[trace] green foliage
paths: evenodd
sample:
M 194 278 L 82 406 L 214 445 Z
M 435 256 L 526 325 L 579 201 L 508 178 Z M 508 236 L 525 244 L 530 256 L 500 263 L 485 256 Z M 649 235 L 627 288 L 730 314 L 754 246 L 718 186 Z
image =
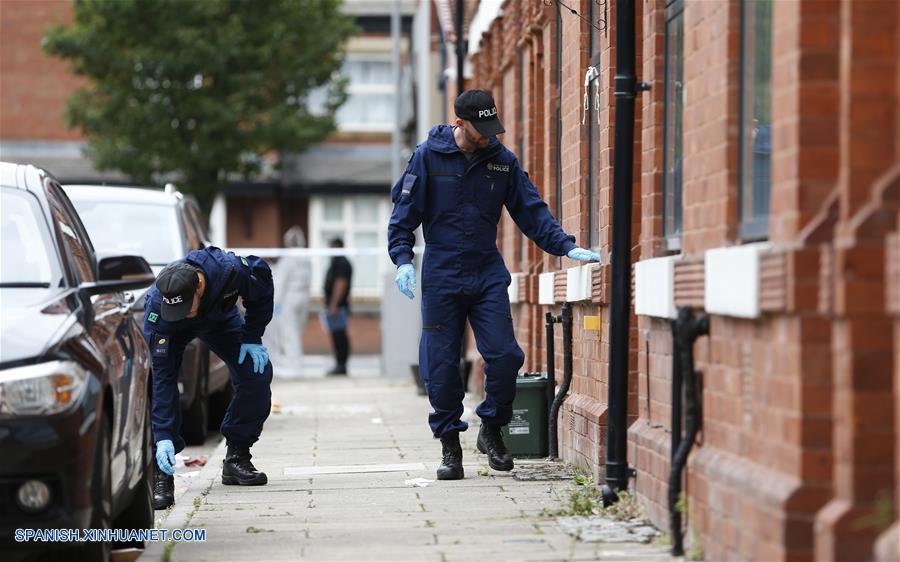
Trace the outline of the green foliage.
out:
M 642 508 L 635 498 L 625 490 L 618 493 L 618 501 L 612 504 L 607 507 L 603 508 L 603 514 L 616 520 L 621 521 L 627 521 L 642 518 L 643 514 Z
M 74 24 L 47 29 L 43 46 L 48 53 L 70 61 L 73 72 L 86 78 L 86 85 L 69 98 L 67 112 L 68 125 L 80 128 L 89 141 L 89 154 L 99 169 L 119 169 L 140 181 L 151 181 L 155 175 L 173 173 L 181 177 L 185 189 L 207 201 L 229 174 L 249 175 L 258 169 L 261 156 L 273 150 L 299 152 L 323 139 L 334 130 L 333 112 L 345 100 L 344 80 L 333 80 L 343 61 L 345 41 L 356 29 L 351 19 L 339 12 L 340 0 L 267 0 L 263 2 L 232 0 L 76 0 Z M 327 93 L 322 113 L 311 113 L 308 103 L 310 92 L 321 86 Z
M 592 475 L 577 474 L 572 480 L 576 487 L 570 491 L 568 510 L 568 514 L 579 516 L 588 516 L 600 514 L 602 510 L 602 500 L 599 488 L 594 485 L 594 480 Z

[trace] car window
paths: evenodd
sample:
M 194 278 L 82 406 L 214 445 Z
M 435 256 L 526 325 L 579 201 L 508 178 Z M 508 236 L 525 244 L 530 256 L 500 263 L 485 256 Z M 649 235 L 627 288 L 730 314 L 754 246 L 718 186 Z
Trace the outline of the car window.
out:
M 95 247 L 104 252 L 139 255 L 143 257 L 152 265 L 164 265 L 183 257 L 183 248 L 175 206 L 167 205 L 98 200 L 90 198 L 82 198 L 75 194 L 73 201 Z
M 5 187 L 0 189 L 0 229 L 0 285 L 7 286 L 44 284 L 48 287 L 57 286 L 62 275 L 51 234 L 37 199 L 34 195 L 26 191 Z
M 94 273 L 93 248 L 83 229 L 82 225 L 78 220 L 74 210 L 70 205 L 67 198 L 59 186 L 49 180 L 45 185 L 45 190 L 52 215 L 62 235 L 62 240 L 75 268 L 75 272 L 79 282 L 93 282 L 95 278 Z
M 195 225 L 200 235 L 201 240 L 205 241 L 209 240 L 208 233 L 205 224 L 197 207 L 193 202 L 189 202 L 185 205 L 188 210 L 190 218 Z
M 190 219 L 187 205 L 183 205 L 181 208 L 180 216 L 182 224 L 190 249 L 195 250 L 200 248 L 204 245 L 202 243 L 196 227 Z

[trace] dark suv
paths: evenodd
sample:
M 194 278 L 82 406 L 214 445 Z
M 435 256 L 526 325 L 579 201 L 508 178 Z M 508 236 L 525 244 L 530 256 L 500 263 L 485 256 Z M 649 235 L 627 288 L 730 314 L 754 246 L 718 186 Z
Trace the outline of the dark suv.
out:
M 164 189 L 124 187 L 64 185 L 96 247 L 109 251 L 124 252 L 145 256 L 156 274 L 169 263 L 209 244 L 196 201 L 179 193 L 171 184 Z M 233 393 L 227 366 L 199 340 L 194 340 L 187 347 L 179 376 L 179 387 L 182 412 L 182 436 L 187 444 L 195 445 L 204 443 L 208 429 L 218 429 Z M 143 323 L 144 291 L 136 295 L 133 310 L 138 322 Z

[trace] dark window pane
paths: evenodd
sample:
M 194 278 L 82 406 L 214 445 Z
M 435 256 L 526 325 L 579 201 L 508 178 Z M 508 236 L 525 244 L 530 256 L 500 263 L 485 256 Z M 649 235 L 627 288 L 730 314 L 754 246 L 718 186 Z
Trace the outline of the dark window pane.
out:
M 671 13 L 666 25 L 665 134 L 664 161 L 665 174 L 663 203 L 664 207 L 663 220 L 664 234 L 671 250 L 679 247 L 682 228 L 682 183 L 683 133 L 682 124 L 683 120 L 684 78 L 683 74 L 684 62 L 684 26 L 683 11 L 678 4 L 676 12 Z
M 771 185 L 771 78 L 772 56 L 772 0 L 745 0 L 743 4 L 742 39 L 742 68 L 741 175 L 740 187 L 741 237 L 747 240 L 767 238 Z
M 600 170 L 600 157 L 601 151 L 598 143 L 600 138 L 599 113 L 599 94 L 600 80 L 598 76 L 590 85 L 587 92 L 588 96 L 588 106 L 586 118 L 588 122 L 589 160 L 589 168 L 587 192 L 588 196 L 588 243 L 591 248 L 599 247 L 600 215 L 600 200 L 599 196 Z M 599 63 L 601 48 L 601 41 L 605 34 L 600 31 L 604 25 L 602 20 L 605 16 L 605 6 L 592 1 L 590 5 L 589 18 L 593 25 L 590 31 L 590 64 L 599 68 Z
M 562 93 L 562 65 L 563 61 L 562 50 L 563 42 L 562 38 L 563 32 L 562 14 L 560 6 L 557 5 L 556 21 L 557 25 L 556 58 L 557 67 L 556 80 L 556 85 L 559 96 L 557 100 L 556 117 L 557 127 L 556 144 L 556 219 L 562 224 L 562 149 L 561 145 L 562 137 L 561 105 Z

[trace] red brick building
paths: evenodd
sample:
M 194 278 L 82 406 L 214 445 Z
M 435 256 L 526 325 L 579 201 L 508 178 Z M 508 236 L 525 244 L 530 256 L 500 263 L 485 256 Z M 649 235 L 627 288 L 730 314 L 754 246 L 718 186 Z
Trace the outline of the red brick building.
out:
M 632 484 L 649 517 L 662 528 L 669 528 L 668 490 L 672 412 L 672 320 L 678 307 L 690 306 L 710 317 L 710 332 L 694 345 L 696 367 L 703 372 L 703 427 L 686 468 L 687 541 L 711 560 L 898 560 L 900 537 L 900 211 L 900 4 L 893 0 L 776 2 L 651 0 L 636 3 L 637 77 L 653 87 L 637 97 L 632 254 L 635 305 L 630 340 L 628 462 L 638 473 Z M 600 267 L 588 268 L 541 253 L 505 216 L 498 243 L 514 276 L 513 311 L 529 370 L 545 369 L 543 314 L 570 300 L 575 311 L 573 384 L 560 416 L 560 455 L 602 479 L 606 458 L 609 301 L 616 26 L 616 2 L 587 0 L 565 2 L 586 19 L 542 0 L 507 1 L 480 41 L 469 86 L 492 90 L 507 130 L 503 142 L 515 151 L 566 230 L 605 257 Z M 559 377 L 562 344 L 558 334 L 556 364 Z

